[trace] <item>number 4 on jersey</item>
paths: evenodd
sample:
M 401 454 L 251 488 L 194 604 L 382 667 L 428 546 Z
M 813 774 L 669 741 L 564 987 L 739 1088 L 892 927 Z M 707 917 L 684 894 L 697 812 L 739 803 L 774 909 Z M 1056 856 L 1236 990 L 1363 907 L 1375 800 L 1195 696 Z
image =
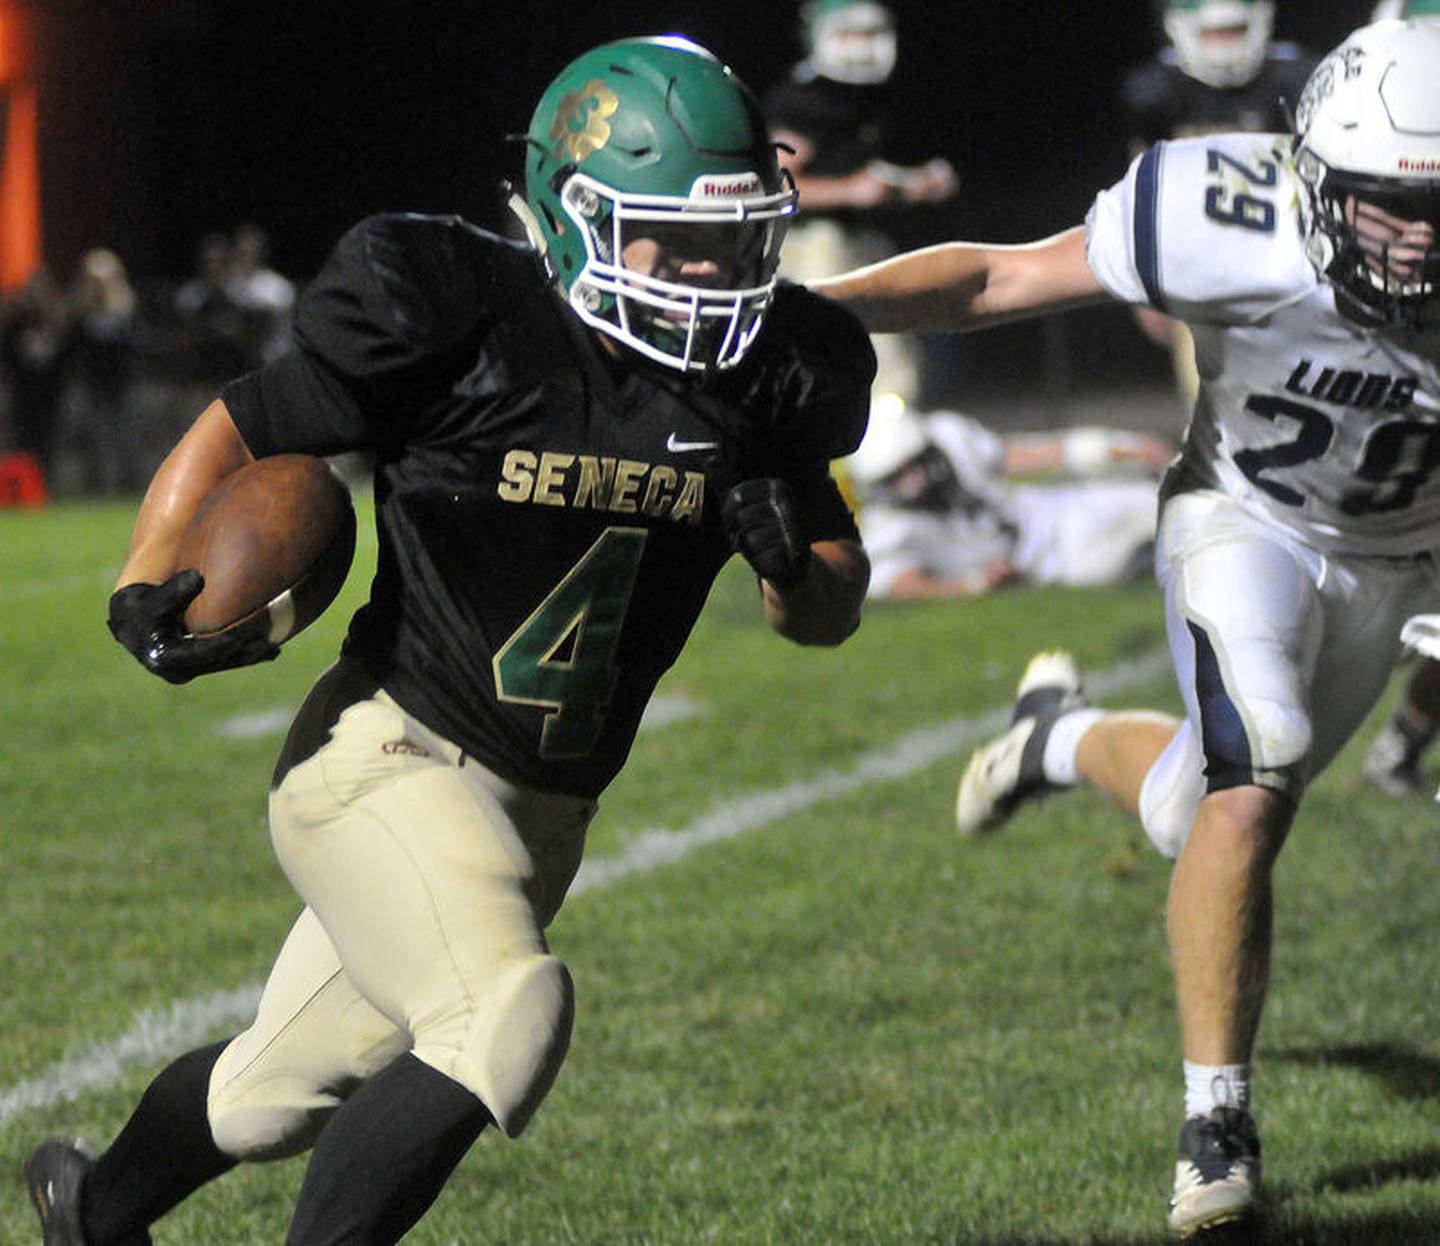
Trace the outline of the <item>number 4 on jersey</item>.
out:
M 539 752 L 547 760 L 589 756 L 597 743 L 620 673 L 614 659 L 647 537 L 645 528 L 609 527 L 494 656 L 493 667 L 497 697 L 503 701 L 549 707 L 554 711 L 544 717 Z

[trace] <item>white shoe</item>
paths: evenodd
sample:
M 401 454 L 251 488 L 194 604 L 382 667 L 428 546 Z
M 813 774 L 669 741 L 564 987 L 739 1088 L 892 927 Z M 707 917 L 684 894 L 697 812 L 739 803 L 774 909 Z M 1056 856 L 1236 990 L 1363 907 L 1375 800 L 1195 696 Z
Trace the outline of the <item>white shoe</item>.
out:
M 1086 705 L 1078 670 L 1072 656 L 1062 649 L 1039 652 L 1031 658 L 1019 682 L 1011 726 L 1000 736 L 978 749 L 972 756 L 959 783 L 956 800 L 956 828 L 962 836 L 973 837 L 998 829 L 1023 802 L 1057 789 L 1043 775 L 1043 754 L 1051 727 L 1062 714 Z
M 1224 1225 L 1234 1225 L 1254 1219 L 1261 1175 L 1260 1140 L 1251 1114 L 1239 1108 L 1219 1107 L 1206 1114 L 1192 1117 L 1185 1122 L 1180 1135 L 1174 1187 L 1167 1224 L 1172 1238 L 1185 1239 Z

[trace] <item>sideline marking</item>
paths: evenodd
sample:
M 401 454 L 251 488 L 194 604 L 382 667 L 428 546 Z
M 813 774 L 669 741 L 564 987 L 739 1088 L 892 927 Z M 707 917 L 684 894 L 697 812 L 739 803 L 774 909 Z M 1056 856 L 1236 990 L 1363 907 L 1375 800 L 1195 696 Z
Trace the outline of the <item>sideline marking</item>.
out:
M 907 732 L 884 747 L 862 754 L 849 770 L 823 770 L 813 778 L 719 802 L 680 830 L 649 830 L 629 838 L 618 856 L 584 861 L 568 894 L 572 897 L 685 858 L 701 846 L 732 838 L 865 786 L 901 778 L 987 738 L 1007 725 L 1012 706 L 1006 705 L 972 718 L 958 718 Z M 262 986 L 261 982 L 137 1012 L 128 1031 L 117 1039 L 89 1045 L 32 1078 L 0 1091 L 0 1127 L 29 1111 L 76 1099 L 87 1091 L 108 1089 L 130 1070 L 175 1057 L 227 1028 L 246 1025 L 253 1016 Z M 1168 651 L 1161 649 L 1085 677 L 1086 691 L 1100 698 L 1164 677 L 1170 669 Z

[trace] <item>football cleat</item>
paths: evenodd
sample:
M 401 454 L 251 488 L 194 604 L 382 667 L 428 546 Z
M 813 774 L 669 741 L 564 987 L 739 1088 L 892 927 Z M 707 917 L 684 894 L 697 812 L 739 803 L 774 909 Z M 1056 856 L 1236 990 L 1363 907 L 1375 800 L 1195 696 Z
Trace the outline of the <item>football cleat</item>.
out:
M 81 1209 L 81 1193 L 84 1180 L 95 1161 L 95 1154 L 79 1139 L 50 1139 L 34 1150 L 24 1165 L 24 1175 L 29 1195 L 42 1225 L 44 1246 L 86 1246 Z
M 45 1141 L 31 1153 L 24 1166 L 24 1177 L 29 1195 L 41 1222 L 44 1246 L 87 1246 L 82 1213 L 82 1186 L 95 1162 L 95 1153 L 83 1140 L 56 1138 Z M 127 1236 L 119 1246 L 151 1246 L 152 1239 L 147 1231 L 142 1230 Z
M 1168 1226 L 1171 1237 L 1182 1240 L 1224 1226 L 1234 1226 L 1250 1220 L 1255 1216 L 1261 1173 L 1260 1142 L 1254 1121 L 1246 1110 L 1223 1106 L 1187 1119 L 1180 1133 L 1174 1190 L 1170 1203 Z
M 1087 706 L 1074 658 L 1063 649 L 1040 652 L 1031 658 L 1020 680 L 1010 726 L 1003 734 L 974 752 L 960 781 L 956 799 L 956 827 L 962 836 L 973 837 L 995 830 L 1006 821 L 1020 804 L 1058 789 L 1044 775 L 1043 760 L 1046 741 L 1056 720 L 1064 713 Z
M 1362 776 L 1371 784 L 1392 797 L 1406 797 L 1428 794 L 1428 786 L 1419 771 L 1419 753 L 1413 744 L 1394 722 L 1390 722 L 1377 734 L 1362 763 Z

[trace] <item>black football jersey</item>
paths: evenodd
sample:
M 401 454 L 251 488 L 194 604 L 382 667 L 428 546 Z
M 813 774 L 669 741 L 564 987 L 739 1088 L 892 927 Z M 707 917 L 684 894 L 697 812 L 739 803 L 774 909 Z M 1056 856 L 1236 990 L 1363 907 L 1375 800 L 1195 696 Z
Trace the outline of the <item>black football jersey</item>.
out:
M 806 172 L 818 176 L 850 176 L 881 156 L 886 141 L 887 85 L 843 84 L 823 77 L 795 73 L 772 89 L 765 98 L 765 112 L 772 132 L 789 130 L 805 137 L 814 145 L 814 154 Z
M 1294 109 L 1316 60 L 1292 43 L 1272 43 L 1259 74 L 1247 84 L 1232 88 L 1217 88 L 1198 81 L 1181 70 L 1173 49 L 1165 49 L 1158 57 L 1132 70 L 1122 82 L 1122 100 L 1128 115 L 1129 135 L 1134 149 L 1148 148 L 1158 141 L 1234 131 L 1288 133 L 1292 127 L 1285 108 Z
M 368 219 L 347 234 L 300 303 L 290 353 L 223 391 L 231 415 L 253 453 L 370 451 L 374 456 L 379 559 L 369 599 L 353 619 L 343 648 L 408 712 L 511 781 L 578 795 L 596 795 L 622 766 L 655 683 L 678 655 L 729 551 L 720 520 L 722 498 L 735 483 L 755 476 L 781 476 L 794 488 L 809 539 L 854 538 L 857 530 L 828 472 L 829 460 L 852 452 L 864 431 L 873 358 L 867 337 L 850 313 L 796 285 L 778 287 L 765 327 L 741 366 L 700 383 L 627 353 L 619 368 L 545 279 L 534 252 L 451 217 L 392 215 Z

